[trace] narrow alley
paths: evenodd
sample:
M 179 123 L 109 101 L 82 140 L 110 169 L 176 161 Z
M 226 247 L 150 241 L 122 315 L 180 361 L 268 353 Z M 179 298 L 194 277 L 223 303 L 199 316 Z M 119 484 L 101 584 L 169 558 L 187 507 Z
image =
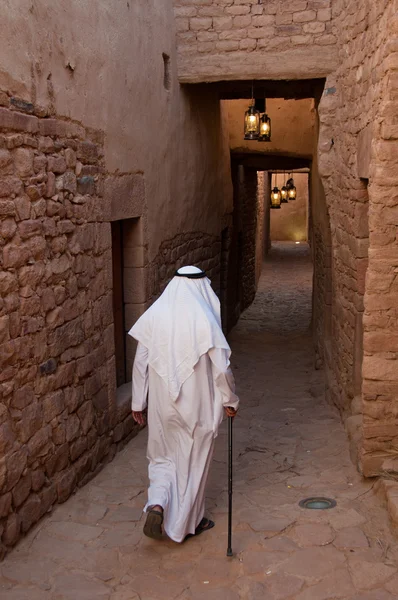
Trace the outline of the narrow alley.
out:
M 241 399 L 241 409 L 235 421 L 235 434 L 233 559 L 226 558 L 227 534 L 227 515 L 226 428 L 224 423 L 219 436 L 208 488 L 208 511 L 217 524 L 212 531 L 179 545 L 168 541 L 157 542 L 144 538 L 142 509 L 145 500 L 147 480 L 146 433 L 142 432 L 93 480 L 40 522 L 0 565 L 0 597 L 6 600 L 264 600 L 322 600 L 339 598 L 347 600 L 391 600 L 398 598 L 398 550 L 381 499 L 375 496 L 375 486 L 372 480 L 363 481 L 350 461 L 346 436 L 337 411 L 323 400 L 323 373 L 315 370 L 310 332 L 312 280 L 310 252 L 306 244 L 275 243 L 265 263 L 255 301 L 243 315 L 230 336 L 233 350 L 233 366 Z M 302 509 L 298 504 L 301 499 L 319 495 L 336 499 L 337 507 L 324 511 Z

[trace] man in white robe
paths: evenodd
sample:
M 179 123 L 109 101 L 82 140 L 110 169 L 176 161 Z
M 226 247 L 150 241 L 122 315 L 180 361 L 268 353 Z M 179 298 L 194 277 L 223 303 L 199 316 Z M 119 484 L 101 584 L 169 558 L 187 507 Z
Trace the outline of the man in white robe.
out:
M 205 489 L 216 436 L 225 411 L 228 416 L 235 416 L 239 401 L 235 393 L 234 379 L 229 366 L 231 350 L 221 328 L 220 303 L 203 271 L 195 267 L 180 268 L 158 300 L 146 311 L 128 333 L 139 341 L 133 369 L 132 392 L 132 409 L 134 419 L 141 425 L 145 424 L 146 409 L 149 430 L 147 456 L 149 460 L 149 480 L 148 501 L 144 509 L 148 513 L 143 533 L 158 540 L 162 535 L 162 528 L 173 541 L 182 542 L 188 534 L 196 535 L 214 526 L 214 522 L 204 518 L 205 502 Z

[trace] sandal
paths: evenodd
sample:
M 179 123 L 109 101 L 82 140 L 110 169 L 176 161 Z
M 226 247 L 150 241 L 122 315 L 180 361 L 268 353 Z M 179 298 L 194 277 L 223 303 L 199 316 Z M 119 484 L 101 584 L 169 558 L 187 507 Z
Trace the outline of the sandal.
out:
M 196 528 L 194 534 L 187 534 L 186 538 L 185 539 L 199 535 L 205 531 L 212 529 L 215 525 L 215 523 L 211 520 L 204 517 Z
M 150 538 L 158 540 L 162 538 L 162 533 L 163 513 L 159 511 L 155 510 L 149 510 L 147 516 L 143 531 L 146 536 Z

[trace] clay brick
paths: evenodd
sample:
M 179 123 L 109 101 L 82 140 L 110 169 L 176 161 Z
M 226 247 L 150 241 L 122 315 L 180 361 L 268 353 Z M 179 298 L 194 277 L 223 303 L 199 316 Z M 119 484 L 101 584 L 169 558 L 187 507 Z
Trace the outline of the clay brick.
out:
M 299 35 L 295 36 L 292 36 L 291 40 L 293 44 L 300 45 L 306 45 L 310 43 L 311 41 L 311 36 L 309 35 Z
M 283 25 L 292 23 L 293 19 L 293 14 L 291 13 L 282 13 L 275 16 L 275 24 L 278 25 Z
M 252 21 L 252 17 L 249 15 L 245 15 L 243 16 L 238 16 L 233 18 L 233 27 L 236 28 L 244 28 L 250 26 L 250 25 Z M 245 38 L 247 34 L 245 31 L 242 31 L 242 37 L 241 39 Z
M 260 16 L 253 16 L 251 20 L 252 26 L 257 27 L 266 27 L 274 24 L 275 20 L 274 16 L 270 15 L 264 15 Z
M 313 33 L 313 34 L 317 33 L 321 33 L 325 31 L 325 23 L 314 22 L 312 23 L 305 23 L 303 26 L 303 31 L 306 33 Z
M 246 15 L 250 13 L 250 6 L 244 5 L 233 5 L 231 6 L 227 6 L 225 9 L 225 13 L 231 15 L 235 16 L 240 15 Z
M 232 29 L 233 25 L 233 21 L 232 17 L 222 17 L 218 18 L 213 18 L 213 29 L 217 31 L 221 31 L 225 30 Z
M 189 31 L 189 19 L 187 18 L 176 18 L 175 21 L 176 27 L 176 31 L 179 33 Z
M 304 11 L 307 7 L 307 0 L 284 0 L 284 1 L 281 7 L 281 12 L 291 12 Z
M 285 36 L 289 36 L 298 35 L 302 33 L 302 29 L 301 25 L 296 24 L 293 24 L 289 25 L 282 25 L 275 27 L 276 34 L 278 35 Z
M 293 14 L 293 22 L 303 23 L 306 22 L 314 21 L 316 18 L 317 14 L 315 11 L 311 10 L 307 10 L 305 11 L 297 12 Z
M 174 13 L 176 17 L 193 17 L 197 15 L 197 10 L 199 10 L 195 7 L 183 6 L 179 6 L 181 7 L 175 7 L 174 9 Z
M 326 8 L 322 9 L 319 9 L 317 12 L 317 20 L 322 22 L 326 21 L 330 21 L 332 16 L 331 13 L 331 8 Z
M 246 40 L 241 40 L 239 46 L 240 49 L 245 50 L 251 51 L 255 49 L 257 44 L 256 40 L 254 39 L 244 39 Z
M 239 49 L 239 43 L 238 41 L 230 40 L 226 40 L 224 41 L 220 41 L 216 43 L 216 46 L 217 50 L 228 52 L 234 51 Z
M 316 38 L 316 43 L 320 45 L 332 45 L 336 43 L 337 41 L 336 37 L 334 35 L 328 34 L 330 35 L 324 35 Z

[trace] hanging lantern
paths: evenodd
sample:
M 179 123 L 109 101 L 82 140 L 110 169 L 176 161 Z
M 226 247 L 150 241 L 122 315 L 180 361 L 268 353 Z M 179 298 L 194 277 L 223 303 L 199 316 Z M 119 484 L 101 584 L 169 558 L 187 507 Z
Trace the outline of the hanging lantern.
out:
M 252 104 L 245 113 L 244 126 L 244 139 L 249 140 L 254 140 L 258 139 L 259 135 L 259 128 L 260 114 L 258 110 Z
M 271 141 L 271 120 L 267 114 L 266 113 L 266 102 L 264 99 L 264 114 L 261 115 L 260 120 L 260 126 L 258 141 L 267 142 L 267 141 Z
M 286 183 L 287 192 L 288 198 L 288 200 L 295 200 L 296 198 L 296 188 L 294 184 L 294 180 L 293 178 L 289 178 Z
M 288 189 L 286 185 L 283 185 L 280 191 L 281 193 L 281 203 L 287 203 L 288 201 Z M 285 171 L 283 174 L 283 180 L 285 180 Z
M 248 109 L 245 113 L 244 124 L 244 140 L 257 140 L 259 136 L 259 132 L 260 114 L 259 110 L 256 108 L 254 98 L 254 84 L 252 81 L 252 97 L 251 104 Z
M 288 199 L 291 200 L 295 200 L 296 198 L 296 188 L 294 185 L 288 189 Z
M 281 207 L 281 193 L 278 187 L 275 186 L 272 190 L 271 193 L 271 204 L 270 208 L 275 209 L 280 209 Z
M 274 186 L 271 192 L 271 201 L 270 208 L 275 209 L 280 209 L 281 207 L 281 193 L 278 187 L 277 186 L 277 176 L 275 173 L 275 188 Z

